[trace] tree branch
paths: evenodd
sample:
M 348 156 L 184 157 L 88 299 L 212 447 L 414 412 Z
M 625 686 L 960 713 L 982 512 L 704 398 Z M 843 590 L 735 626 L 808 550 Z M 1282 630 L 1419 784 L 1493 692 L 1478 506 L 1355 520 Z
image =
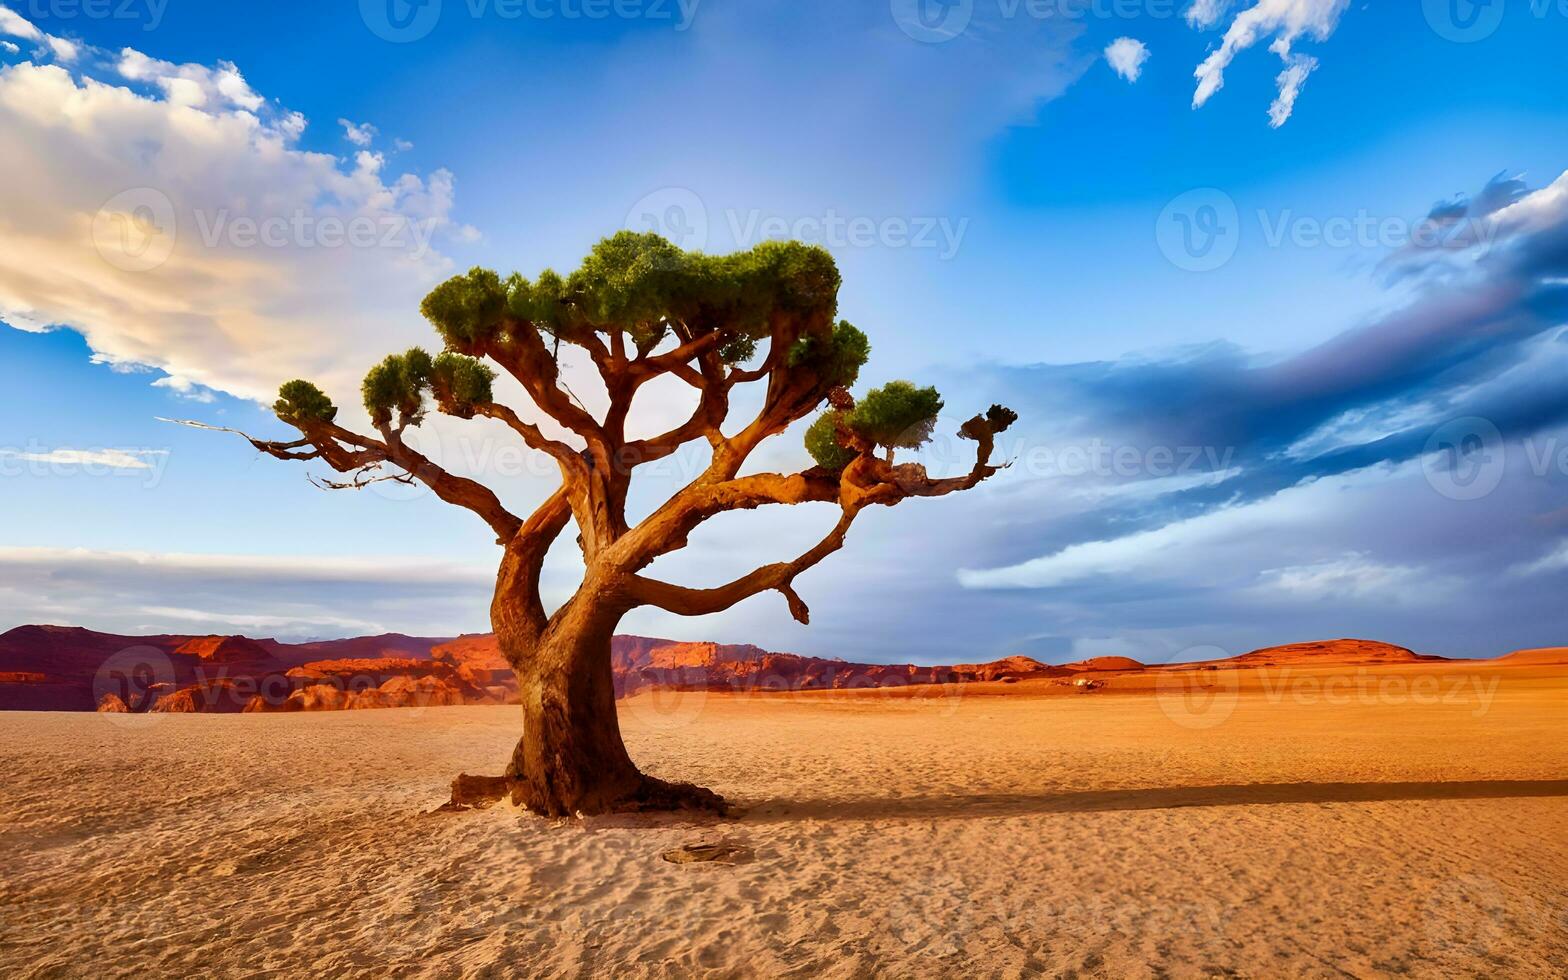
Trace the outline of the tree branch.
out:
M 507 544 L 498 575 L 498 583 L 492 608 L 492 626 L 498 634 L 509 635 L 521 640 L 521 644 L 503 644 L 503 649 L 532 649 L 549 622 L 542 603 L 540 584 L 543 565 L 550 548 L 570 521 L 572 514 L 567 488 L 563 485 L 541 504 Z M 515 596 L 523 596 L 524 601 L 521 608 L 506 599 Z
M 696 589 L 679 586 L 638 575 L 631 576 L 631 595 L 635 600 L 681 615 L 703 615 L 723 611 L 750 597 L 769 590 L 779 591 L 785 598 L 793 618 L 803 624 L 809 624 L 809 609 L 793 587 L 794 578 L 843 546 L 848 531 L 861 507 L 847 507 L 832 530 L 812 548 L 793 561 L 767 565 L 727 584 L 714 588 Z
M 323 481 L 316 484 L 329 489 L 356 489 L 388 478 L 384 476 L 366 477 L 384 463 L 391 463 L 430 488 L 442 500 L 461 506 L 477 514 L 494 530 L 500 543 L 508 542 L 522 525 L 522 521 L 505 509 L 492 491 L 476 481 L 450 474 L 423 455 L 401 443 L 401 429 L 382 428 L 386 443 L 353 433 L 331 422 L 313 421 L 300 423 L 303 439 L 287 442 L 260 440 L 237 430 L 187 420 L 161 419 L 168 422 L 239 435 L 259 451 L 280 459 L 291 460 L 322 459 L 338 472 L 355 475 L 352 480 L 341 483 Z M 310 453 L 298 452 L 306 444 L 314 448 Z

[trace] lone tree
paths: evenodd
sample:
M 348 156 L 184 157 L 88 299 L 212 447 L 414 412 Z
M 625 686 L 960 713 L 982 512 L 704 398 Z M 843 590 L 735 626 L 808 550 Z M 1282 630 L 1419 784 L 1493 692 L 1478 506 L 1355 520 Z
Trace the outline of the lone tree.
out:
M 840 275 L 824 249 L 774 241 L 726 257 L 685 252 L 657 235 L 622 232 L 597 244 L 577 271 L 565 277 L 547 270 L 531 281 L 478 268 L 436 286 L 421 305 L 445 345 L 435 357 L 417 348 L 387 358 L 368 372 L 361 391 L 376 437 L 352 432 L 336 423 L 337 409 L 319 387 L 300 379 L 282 385 L 275 414 L 301 433 L 292 442 L 247 438 L 259 451 L 283 460 L 319 460 L 349 477 L 326 487 L 359 487 L 383 478 L 422 483 L 441 499 L 471 510 L 491 527 L 503 551 L 490 615 L 500 649 L 516 673 L 524 716 L 523 733 L 504 776 L 489 786 L 546 815 L 686 807 L 723 809 L 720 797 L 696 786 L 663 782 L 640 773 L 623 746 L 614 701 L 610 641 L 622 616 L 643 605 L 691 616 L 715 613 L 769 589 L 783 595 L 794 618 L 806 624 L 809 610 L 793 586 L 797 576 L 840 548 L 853 521 L 865 508 L 972 488 L 998 470 L 990 461 L 994 440 L 1017 416 L 998 405 L 964 423 L 958 433 L 978 446 L 973 468 L 963 476 L 933 479 L 919 463 L 894 463 L 894 452 L 927 442 L 943 403 L 935 390 L 895 381 L 855 399 L 848 393 L 870 351 L 865 334 L 836 316 Z M 681 549 L 697 526 L 721 512 L 805 502 L 836 502 L 840 517 L 824 538 L 791 560 L 766 565 L 717 588 L 687 588 L 643 573 L 659 557 Z M 529 447 L 554 458 L 562 484 L 526 520 L 514 514 L 482 483 L 449 472 L 405 442 L 407 429 L 421 425 L 431 405 L 446 415 L 502 421 Z M 633 471 L 701 440 L 712 449 L 706 468 L 634 527 L 625 515 Z M 683 423 L 650 438 L 627 438 L 627 420 L 640 387 L 668 374 L 697 390 L 697 407 Z M 552 614 L 541 601 L 540 578 L 545 555 L 569 523 L 574 523 L 586 570 L 576 593 Z M 799 473 L 741 473 L 757 445 L 825 406 L 804 437 L 816 465 Z M 584 349 L 601 376 L 609 404 L 601 417 L 583 408 L 560 378 L 558 355 L 563 343 Z M 554 436 L 492 398 L 493 363 L 510 374 L 560 431 Z M 760 411 L 732 436 L 722 430 L 737 386 L 765 383 Z

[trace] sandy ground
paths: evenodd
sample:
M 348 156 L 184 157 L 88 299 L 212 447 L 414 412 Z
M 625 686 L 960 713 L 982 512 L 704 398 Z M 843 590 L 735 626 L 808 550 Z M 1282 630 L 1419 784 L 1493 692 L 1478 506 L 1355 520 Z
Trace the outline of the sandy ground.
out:
M 777 976 L 1564 976 L 1568 966 L 1568 669 L 1429 667 L 1205 678 L 1198 689 L 1070 694 L 1032 684 L 926 690 L 926 697 L 645 695 L 622 704 L 632 754 L 656 774 L 710 785 L 750 807 L 739 822 L 601 820 L 546 822 L 508 808 L 428 816 L 456 771 L 495 772 L 516 738 L 516 708 L 470 707 L 267 716 L 0 714 L 0 974 L 30 976 L 80 975 Z M 756 859 L 736 866 L 667 864 L 659 854 L 683 843 L 726 838 L 754 847 Z

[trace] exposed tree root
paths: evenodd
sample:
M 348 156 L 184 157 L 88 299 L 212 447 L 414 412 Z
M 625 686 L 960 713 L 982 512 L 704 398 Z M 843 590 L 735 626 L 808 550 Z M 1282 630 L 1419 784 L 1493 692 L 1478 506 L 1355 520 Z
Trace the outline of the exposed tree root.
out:
M 635 813 L 706 813 L 724 817 L 736 817 L 740 812 L 717 793 L 690 783 L 671 783 L 644 775 L 634 790 L 591 810 L 578 809 L 569 813 L 575 816 Z M 464 773 L 457 776 L 452 783 L 450 799 L 439 811 L 456 811 L 488 807 L 508 797 L 516 804 L 547 816 L 568 815 L 567 809 L 555 802 L 545 806 L 527 799 L 527 783 L 505 776 L 483 776 Z

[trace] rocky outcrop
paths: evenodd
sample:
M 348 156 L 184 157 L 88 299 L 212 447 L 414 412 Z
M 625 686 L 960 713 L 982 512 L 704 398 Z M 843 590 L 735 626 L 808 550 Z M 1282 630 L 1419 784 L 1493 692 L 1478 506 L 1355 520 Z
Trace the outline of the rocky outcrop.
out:
M 195 637 L 173 650 L 174 655 L 194 658 L 205 666 L 216 667 L 220 666 L 251 675 L 272 673 L 282 671 L 287 666 L 268 649 L 257 642 L 242 636 L 215 636 Z
M 124 700 L 117 695 L 110 693 L 103 696 L 97 704 L 96 711 L 102 713 L 129 713 L 129 709 Z
M 243 709 L 248 712 L 280 712 L 365 709 L 495 703 L 505 699 L 505 693 L 490 690 L 485 673 L 466 664 L 456 665 L 448 662 L 402 659 L 367 659 L 314 662 L 287 671 L 287 693 L 255 696 Z
M 204 681 L 175 690 L 156 699 L 150 710 L 159 713 L 238 713 L 243 711 L 251 697 L 253 686 L 242 679 L 223 678 L 218 680 Z
M 1292 644 L 1259 649 L 1218 663 L 1239 666 L 1281 666 L 1323 664 L 1342 665 L 1382 665 L 1406 663 L 1441 662 L 1448 658 L 1414 653 L 1409 649 L 1381 642 L 1355 639 L 1339 639 Z
M 1067 670 L 1078 672 L 1131 671 L 1144 670 L 1146 665 L 1134 659 L 1120 656 L 1102 656 L 1079 661 L 1065 665 Z

